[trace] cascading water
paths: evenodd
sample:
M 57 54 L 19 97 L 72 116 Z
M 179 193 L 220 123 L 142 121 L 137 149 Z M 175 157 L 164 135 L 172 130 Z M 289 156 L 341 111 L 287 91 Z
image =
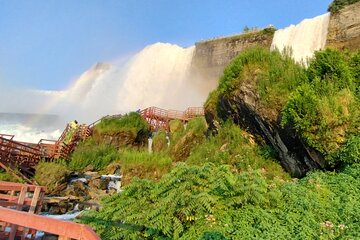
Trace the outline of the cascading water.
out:
M 158 106 L 164 108 L 178 108 L 182 109 L 190 105 L 200 105 L 204 99 L 199 100 L 197 95 L 190 95 L 192 90 L 190 78 L 190 67 L 195 47 L 193 46 L 185 49 L 176 45 L 160 43 L 156 43 L 145 48 L 133 58 L 125 77 L 123 85 L 119 92 L 118 96 L 119 108 L 126 108 L 126 110 L 134 110 L 151 106 Z
M 329 13 L 328 13 L 311 19 L 306 19 L 296 25 L 291 25 L 283 29 L 280 29 L 276 31 L 272 42 L 271 49 L 275 49 L 276 48 L 282 51 L 286 48 L 291 48 L 293 58 L 298 62 L 305 61 L 313 56 L 314 52 L 321 49 L 325 47 L 330 15 Z
M 123 66 L 117 66 L 109 64 L 97 64 L 85 73 L 75 82 L 73 86 L 66 91 L 59 100 L 57 105 L 58 113 L 66 112 L 81 119 L 97 118 L 107 114 L 121 113 L 145 108 L 153 105 L 164 108 L 177 108 L 182 109 L 188 106 L 201 105 L 206 96 L 201 96 L 192 89 L 191 85 L 190 67 L 195 47 L 190 47 L 185 49 L 175 45 L 160 43 L 156 43 L 145 48 L 137 54 L 128 62 Z M 67 109 L 77 109 L 70 111 Z

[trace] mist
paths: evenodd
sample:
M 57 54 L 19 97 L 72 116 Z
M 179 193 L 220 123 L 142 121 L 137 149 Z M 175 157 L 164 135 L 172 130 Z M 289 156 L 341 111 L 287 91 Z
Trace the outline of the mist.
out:
M 35 89 L 15 88 L 1 88 L 0 93 L 7 100 L 0 105 L 0 112 L 13 113 L 34 113 L 47 115 L 52 114 L 58 116 L 58 122 L 51 128 L 45 126 L 48 133 L 54 133 L 71 121 L 75 119 L 82 123 L 89 124 L 106 115 L 121 114 L 153 106 L 162 108 L 183 110 L 190 106 L 202 106 L 207 96 L 208 92 L 201 91 L 198 87 L 199 80 L 191 72 L 191 64 L 195 47 L 183 48 L 176 45 L 161 43 L 157 43 L 148 46 L 125 62 L 121 64 L 97 63 L 75 80 L 68 88 L 61 91 L 48 91 Z M 28 132 L 26 127 L 34 127 L 38 131 L 43 131 L 36 122 L 32 122 L 33 126 L 29 126 L 18 122 L 18 127 L 23 131 L 17 131 L 14 126 L 7 126 L 19 135 Z M 47 134 L 51 137 L 55 134 Z M 0 132 L 5 130 L 1 128 Z

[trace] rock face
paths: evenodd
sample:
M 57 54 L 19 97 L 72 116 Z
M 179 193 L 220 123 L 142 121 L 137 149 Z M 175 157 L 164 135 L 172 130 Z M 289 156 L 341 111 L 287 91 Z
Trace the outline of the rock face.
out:
M 315 150 L 305 145 L 292 129 L 286 127 L 281 129 L 280 124 L 280 113 L 275 114 L 268 112 L 260 104 L 258 95 L 253 84 L 243 82 L 240 86 L 227 97 L 223 96 L 219 98 L 218 116 L 224 120 L 230 118 L 242 128 L 255 135 L 259 139 L 263 140 L 274 148 L 283 167 L 288 172 L 294 177 L 302 177 L 309 171 L 315 169 L 322 169 L 326 167 L 324 160 L 321 154 Z M 218 124 L 213 112 L 207 111 L 205 116 L 210 127 L 216 128 Z
M 360 2 L 347 6 L 336 13 L 330 16 L 330 20 L 328 32 L 327 45 L 333 47 L 340 49 L 344 49 L 347 48 L 353 50 L 360 48 Z
M 270 48 L 275 30 L 274 28 L 270 27 L 262 30 L 254 31 L 228 37 L 218 38 L 211 40 L 206 40 L 195 44 L 195 51 L 191 65 L 192 76 L 195 76 L 193 80 L 199 83 L 199 89 L 208 92 L 212 90 L 216 87 L 218 78 L 220 77 L 224 69 L 239 53 L 248 48 L 258 46 L 262 46 L 268 48 Z M 200 84 L 206 82 L 206 84 Z

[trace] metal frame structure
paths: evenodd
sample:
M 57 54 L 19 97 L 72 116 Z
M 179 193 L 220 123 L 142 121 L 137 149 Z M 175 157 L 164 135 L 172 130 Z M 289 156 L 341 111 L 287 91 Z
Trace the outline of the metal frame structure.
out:
M 156 131 L 160 129 L 164 129 L 168 131 L 169 129 L 169 122 L 176 119 L 181 121 L 184 123 L 188 122 L 190 119 L 201 116 L 204 116 L 204 109 L 201 107 L 190 107 L 185 110 L 186 111 L 171 110 L 167 110 L 152 106 L 141 111 L 140 110 L 140 115 L 148 122 L 152 131 Z

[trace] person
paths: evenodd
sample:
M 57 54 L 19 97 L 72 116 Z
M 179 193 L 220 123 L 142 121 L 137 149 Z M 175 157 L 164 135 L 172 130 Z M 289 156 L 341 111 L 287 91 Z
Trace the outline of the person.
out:
M 77 120 L 75 120 L 70 123 L 70 128 L 72 129 L 76 129 L 78 127 L 78 123 Z
M 66 136 L 65 135 L 63 143 L 64 142 L 67 146 L 70 143 L 73 137 L 76 132 L 77 127 L 78 129 L 78 124 L 77 120 L 75 120 L 69 123 L 69 129 Z

